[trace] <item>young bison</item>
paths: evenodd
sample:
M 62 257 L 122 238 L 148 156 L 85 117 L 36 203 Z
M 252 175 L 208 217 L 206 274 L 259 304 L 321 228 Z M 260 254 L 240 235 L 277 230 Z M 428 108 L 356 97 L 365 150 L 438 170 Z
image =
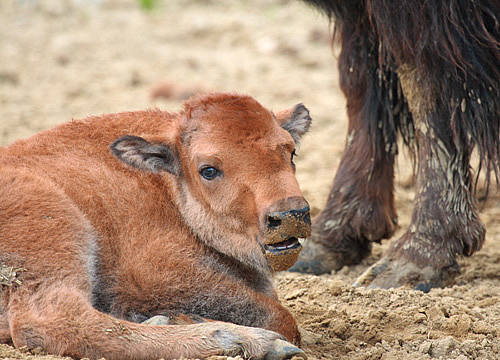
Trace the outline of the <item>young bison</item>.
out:
M 179 114 L 156 111 L 124 113 L 73 121 L 0 149 L 0 256 L 2 295 L 0 326 L 0 340 L 17 346 L 40 347 L 50 353 L 78 357 L 121 359 L 200 357 L 219 354 L 243 354 L 252 358 L 281 359 L 303 353 L 280 337 L 299 345 L 300 336 L 293 316 L 279 303 L 271 279 L 271 271 L 286 269 L 294 263 L 300 250 L 298 239 L 310 235 L 309 207 L 302 195 L 294 174 L 294 150 L 301 136 L 308 130 L 311 120 L 305 106 L 298 105 L 292 110 L 273 114 L 248 96 L 215 94 L 188 101 Z M 154 325 L 140 323 L 152 317 Z
M 341 46 L 339 61 L 340 85 L 347 99 L 348 132 L 344 155 L 338 168 L 326 206 L 314 223 L 312 240 L 294 269 L 318 274 L 359 262 L 370 253 L 371 242 L 392 237 L 397 221 L 393 195 L 394 160 L 397 153 L 397 138 L 399 133 L 406 144 L 411 146 L 417 163 L 417 193 L 410 226 L 401 238 L 393 242 L 381 260 L 366 271 L 355 283 L 372 287 L 395 287 L 408 284 L 425 291 L 433 287 L 445 285 L 459 272 L 456 255 L 472 255 L 484 243 L 485 229 L 479 218 L 474 197 L 474 180 L 469 163 L 473 149 L 477 148 L 480 161 L 479 169 L 485 169 L 487 177 L 494 172 L 498 180 L 500 159 L 500 2 L 488 0 L 416 0 L 398 1 L 376 0 L 306 0 L 325 12 L 334 21 Z

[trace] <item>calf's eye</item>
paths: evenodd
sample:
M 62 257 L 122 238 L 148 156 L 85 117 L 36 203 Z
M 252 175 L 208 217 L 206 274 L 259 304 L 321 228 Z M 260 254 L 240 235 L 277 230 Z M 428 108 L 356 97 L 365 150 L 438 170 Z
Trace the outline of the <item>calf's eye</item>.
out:
M 212 180 L 218 176 L 220 175 L 220 171 L 217 169 L 213 167 L 205 167 L 201 169 L 200 170 L 199 172 L 202 177 L 207 180 Z
M 291 164 L 294 165 L 295 165 L 294 160 L 294 159 L 297 155 L 295 150 L 293 150 L 293 152 L 291 154 Z

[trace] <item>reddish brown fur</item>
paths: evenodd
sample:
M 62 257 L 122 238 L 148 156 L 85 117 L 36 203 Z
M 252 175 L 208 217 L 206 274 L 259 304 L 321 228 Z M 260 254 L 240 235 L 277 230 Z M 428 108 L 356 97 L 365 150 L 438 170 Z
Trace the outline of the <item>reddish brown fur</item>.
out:
M 278 301 L 270 279 L 271 270 L 264 257 L 266 211 L 280 201 L 282 211 L 305 205 L 289 159 L 295 145 L 290 132 L 279 126 L 290 120 L 290 116 L 277 118 L 251 98 L 237 95 L 211 95 L 190 101 L 179 115 L 156 111 L 121 113 L 71 122 L 0 149 L 0 234 L 0 264 L 4 267 L 22 268 L 17 277 L 21 284 L 2 285 L 2 303 L 1 340 L 11 340 L 16 346 L 41 347 L 52 353 L 78 357 L 145 358 L 203 357 L 214 354 L 243 352 L 261 358 L 279 335 L 263 330 L 219 322 L 177 326 L 151 326 L 135 323 L 156 315 L 175 316 L 179 314 L 193 315 L 276 331 L 297 344 L 300 338 L 294 318 Z M 170 153 L 164 160 L 167 171 L 138 170 L 118 160 L 109 150 L 110 144 L 127 134 L 138 136 Z M 202 162 L 223 168 L 223 176 L 211 181 L 202 179 L 199 172 Z M 121 141 L 113 150 L 137 145 L 132 141 Z M 308 233 L 284 235 L 305 237 Z

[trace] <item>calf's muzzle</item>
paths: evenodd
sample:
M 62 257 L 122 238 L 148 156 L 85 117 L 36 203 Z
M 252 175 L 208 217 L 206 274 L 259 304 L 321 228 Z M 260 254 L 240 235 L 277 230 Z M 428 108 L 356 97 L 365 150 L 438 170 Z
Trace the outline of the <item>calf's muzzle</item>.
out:
M 288 269 L 295 263 L 302 248 L 299 239 L 310 236 L 311 228 L 310 207 L 303 197 L 292 197 L 281 200 L 275 203 L 268 208 L 262 221 L 262 225 L 264 236 L 264 249 L 265 255 L 271 267 L 275 271 L 280 271 Z

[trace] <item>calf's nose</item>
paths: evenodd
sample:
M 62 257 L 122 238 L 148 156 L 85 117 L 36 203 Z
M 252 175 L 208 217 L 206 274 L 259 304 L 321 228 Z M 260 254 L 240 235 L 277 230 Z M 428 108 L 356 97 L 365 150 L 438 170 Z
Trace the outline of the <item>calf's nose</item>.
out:
M 269 213 L 266 218 L 266 224 L 269 229 L 277 228 L 283 224 L 283 222 L 293 221 L 294 222 L 302 222 L 306 224 L 311 224 L 310 211 L 309 205 L 308 205 L 300 209 L 295 209 L 283 211 L 277 211 Z
M 310 213 L 310 207 L 303 197 L 291 197 L 277 202 L 270 206 L 265 213 L 264 220 L 264 226 L 267 233 L 279 233 L 285 238 L 290 236 L 304 238 L 310 235 L 311 220 Z

